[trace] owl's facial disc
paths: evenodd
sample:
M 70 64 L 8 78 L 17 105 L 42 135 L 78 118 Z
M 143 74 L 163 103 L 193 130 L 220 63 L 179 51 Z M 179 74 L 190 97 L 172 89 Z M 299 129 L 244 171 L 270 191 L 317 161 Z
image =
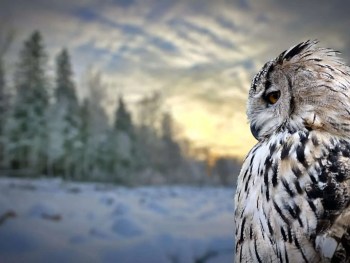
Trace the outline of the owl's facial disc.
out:
M 249 93 L 247 113 L 250 124 L 251 133 L 259 141 L 270 136 L 283 125 L 286 123 L 286 119 L 288 119 L 290 114 L 292 96 L 291 92 L 292 88 L 292 82 L 286 72 L 276 60 L 268 61 L 254 78 Z
M 253 100 L 255 101 L 254 103 L 259 109 L 255 108 L 256 112 L 260 112 L 260 114 L 256 115 L 254 113 L 254 117 L 250 124 L 250 129 L 253 136 L 258 140 L 264 137 L 268 134 L 278 125 L 277 120 L 274 116 L 278 110 L 279 106 L 278 106 L 281 95 L 281 91 L 275 87 L 264 92 L 256 96 Z

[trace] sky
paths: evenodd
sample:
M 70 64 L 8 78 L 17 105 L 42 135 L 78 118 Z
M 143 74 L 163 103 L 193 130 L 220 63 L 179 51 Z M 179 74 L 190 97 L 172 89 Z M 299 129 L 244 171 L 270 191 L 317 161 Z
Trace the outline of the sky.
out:
M 228 154 L 242 158 L 256 142 L 250 133 L 246 115 L 246 103 L 251 80 L 265 62 L 275 57 L 284 50 L 295 44 L 308 39 L 316 39 L 320 41 L 320 45 L 341 51 L 345 61 L 350 61 L 350 36 L 349 32 L 350 18 L 350 3 L 346 1 L 290 1 L 264 0 L 257 1 L 241 0 L 187 0 L 109 0 L 105 1 L 75 0 L 0 0 L 0 33 L 12 28 L 15 32 L 15 42 L 7 56 L 9 68 L 22 42 L 35 30 L 40 30 L 43 36 L 47 51 L 52 60 L 62 47 L 67 47 L 72 57 L 73 67 L 77 84 L 88 68 L 100 70 L 109 88 L 105 107 L 108 112 L 113 112 L 118 94 L 123 94 L 128 104 L 133 106 L 143 97 L 157 91 L 161 93 L 164 99 L 164 110 L 171 112 L 180 129 L 180 136 L 189 140 L 193 148 L 208 147 L 214 155 Z M 84 96 L 85 90 L 78 90 L 79 96 Z

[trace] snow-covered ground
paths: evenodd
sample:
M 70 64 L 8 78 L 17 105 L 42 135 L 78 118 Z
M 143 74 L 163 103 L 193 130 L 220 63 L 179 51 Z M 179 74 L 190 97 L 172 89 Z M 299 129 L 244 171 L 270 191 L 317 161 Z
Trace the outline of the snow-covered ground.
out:
M 159 263 L 167 262 L 172 263 L 233 262 L 233 189 L 223 188 L 159 187 L 124 188 L 98 184 L 68 183 L 58 180 L 47 179 L 31 180 L 0 178 L 0 262 L 66 262 Z

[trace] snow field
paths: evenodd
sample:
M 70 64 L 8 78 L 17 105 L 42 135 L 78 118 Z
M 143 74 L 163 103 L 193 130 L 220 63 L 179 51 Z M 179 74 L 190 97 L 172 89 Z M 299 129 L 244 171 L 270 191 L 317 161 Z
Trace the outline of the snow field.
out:
M 69 183 L 54 179 L 23 180 L 18 179 L 2 178 L 0 182 L 0 262 L 106 262 L 137 263 L 157 262 L 161 263 L 186 262 L 233 262 L 233 189 L 225 188 L 167 187 L 150 187 L 132 188 L 116 187 L 109 185 L 86 183 Z

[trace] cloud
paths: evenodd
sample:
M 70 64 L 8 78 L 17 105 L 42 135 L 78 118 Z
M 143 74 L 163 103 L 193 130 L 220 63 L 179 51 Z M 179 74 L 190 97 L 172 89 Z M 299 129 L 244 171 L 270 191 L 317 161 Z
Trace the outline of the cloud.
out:
M 346 59 L 350 62 L 350 37 L 348 33 L 349 17 L 348 12 L 350 4 L 343 1 L 303 1 L 283 2 L 275 0 L 250 1 L 246 0 L 229 1 L 225 0 L 210 1 L 196 0 L 187 1 L 183 0 L 170 1 L 164 0 L 109 0 L 105 1 L 81 0 L 77 1 L 31 0 L 2 0 L 0 6 L 0 16 L 5 25 L 17 29 L 18 37 L 13 48 L 13 57 L 16 58 L 21 42 L 35 29 L 39 29 L 43 34 L 48 52 L 52 58 L 64 46 L 70 50 L 77 79 L 91 66 L 104 72 L 104 80 L 109 83 L 110 97 L 116 97 L 118 92 L 123 92 L 129 102 L 135 102 L 143 96 L 155 90 L 160 90 L 168 100 L 166 105 L 173 110 L 178 119 L 191 128 L 191 118 L 207 119 L 212 128 L 204 128 L 214 132 L 205 136 L 219 137 L 213 133 L 220 127 L 221 137 L 235 145 L 236 141 L 230 134 L 240 137 L 249 133 L 245 118 L 245 104 L 251 79 L 266 61 L 275 57 L 290 46 L 306 39 L 319 39 L 322 45 L 342 50 Z M 227 124 L 231 120 L 237 125 L 233 127 Z M 186 117 L 187 111 L 191 117 Z

